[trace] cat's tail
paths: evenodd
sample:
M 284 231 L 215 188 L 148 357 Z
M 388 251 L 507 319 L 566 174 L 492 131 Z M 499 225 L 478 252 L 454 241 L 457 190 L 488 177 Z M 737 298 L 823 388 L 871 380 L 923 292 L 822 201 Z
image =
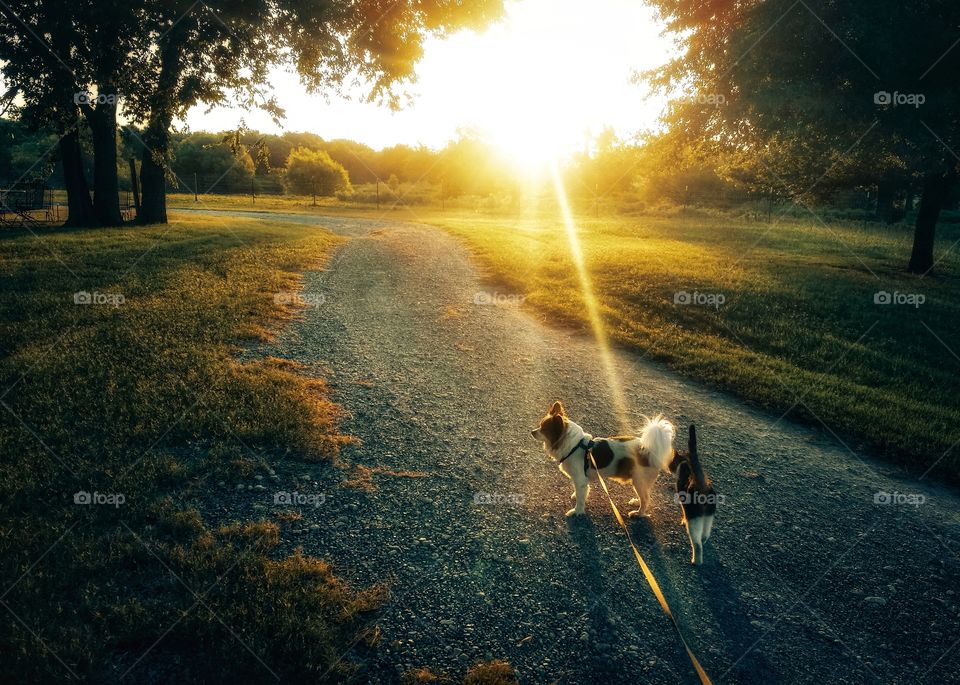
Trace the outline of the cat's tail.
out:
M 710 484 L 706 477 L 699 459 L 697 448 L 696 430 L 695 425 L 691 425 L 689 429 L 688 447 L 689 459 L 696 485 L 698 490 L 702 491 L 707 489 Z

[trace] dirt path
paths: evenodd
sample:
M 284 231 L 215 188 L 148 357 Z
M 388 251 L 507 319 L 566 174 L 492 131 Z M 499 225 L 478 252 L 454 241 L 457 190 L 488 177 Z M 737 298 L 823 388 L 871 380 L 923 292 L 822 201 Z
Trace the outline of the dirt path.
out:
M 335 485 L 342 471 L 298 466 L 296 483 L 284 473 L 283 488 L 318 489 L 326 496 L 320 507 L 303 507 L 304 526 L 290 535 L 289 545 L 335 560 L 339 573 L 361 584 L 393 578 L 393 596 L 378 619 L 384 637 L 363 678 L 390 683 L 408 668 L 428 665 L 456 677 L 477 659 L 504 658 L 514 664 L 523 683 L 692 683 L 692 669 L 644 581 L 599 489 L 591 493 L 587 519 L 565 519 L 571 488 L 528 433 L 551 400 L 563 398 L 573 419 L 598 436 L 615 432 L 617 427 L 594 340 L 547 328 L 517 307 L 475 305 L 477 293 L 486 293 L 464 247 L 439 230 L 417 225 L 312 216 L 308 220 L 355 237 L 337 253 L 327 272 L 307 274 L 306 292 L 326 299 L 288 329 L 269 353 L 298 360 L 331 380 L 337 401 L 353 413 L 343 428 L 363 442 L 345 451 L 344 461 L 391 473 L 372 473 L 376 492 Z M 960 680 L 960 562 L 960 499 L 954 493 L 855 454 L 828 434 L 782 421 L 622 352 L 614 357 L 634 416 L 663 412 L 677 423 L 683 443 L 688 423 L 697 423 L 706 467 L 725 496 L 702 568 L 688 566 L 689 550 L 666 476 L 660 479 L 652 519 L 633 523 L 633 532 L 703 664 L 716 683 L 889 683 L 944 682 Z M 875 503 L 878 491 L 925 497 L 922 505 Z M 613 485 L 615 497 L 625 504 L 629 492 Z

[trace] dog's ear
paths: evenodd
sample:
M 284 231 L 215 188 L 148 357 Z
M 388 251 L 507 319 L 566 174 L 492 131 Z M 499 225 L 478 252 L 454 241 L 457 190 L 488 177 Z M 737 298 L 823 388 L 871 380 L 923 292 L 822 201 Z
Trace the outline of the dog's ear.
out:
M 565 412 L 564 408 L 561 402 L 559 400 L 554 402 L 548 413 L 549 416 L 553 416 L 558 415 L 564 416 Z

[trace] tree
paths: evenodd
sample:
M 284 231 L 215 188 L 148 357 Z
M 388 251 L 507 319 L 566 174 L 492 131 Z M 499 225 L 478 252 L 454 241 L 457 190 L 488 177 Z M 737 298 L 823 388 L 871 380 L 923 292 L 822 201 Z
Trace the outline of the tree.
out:
M 307 3 L 300 0 L 265 0 L 247 3 L 219 0 L 196 4 L 189 0 L 155 1 L 143 5 L 146 29 L 156 36 L 156 49 L 145 53 L 142 77 L 130 98 L 131 116 L 144 125 L 141 175 L 143 222 L 166 222 L 164 176 L 169 169 L 170 123 L 198 103 L 217 104 L 239 94 L 244 107 L 260 107 L 280 118 L 282 111 L 269 93 L 268 68 L 281 63 L 295 68 L 309 92 L 335 92 L 357 79 L 369 84 L 369 99 L 380 99 L 395 107 L 401 98 L 394 86 L 413 77 L 415 64 L 422 55 L 424 37 L 465 27 L 482 27 L 502 14 L 502 0 L 472 0 L 452 3 L 447 0 L 346 0 Z
M 284 183 L 288 192 L 303 195 L 312 195 L 315 205 L 317 196 L 333 196 L 337 191 L 350 189 L 350 181 L 346 169 L 332 159 L 328 153 L 300 147 L 294 150 L 287 160 Z
M 726 157 L 734 166 L 753 167 L 750 175 L 803 201 L 822 187 L 869 182 L 877 185 L 899 175 L 922 187 L 909 271 L 926 274 L 933 266 L 935 223 L 958 177 L 956 151 L 960 142 L 960 92 L 953 82 L 960 63 L 960 50 L 954 50 L 960 7 L 954 0 L 930 0 L 921 4 L 882 0 L 866 6 L 853 0 L 813 0 L 795 4 L 788 0 L 736 3 L 725 0 L 654 0 L 670 30 L 680 36 L 683 53 L 663 68 L 647 75 L 652 85 L 673 92 L 692 86 L 694 92 L 672 109 L 667 122 L 683 144 L 697 145 L 702 153 Z
M 245 108 L 258 107 L 278 118 L 283 114 L 270 92 L 268 70 L 278 64 L 295 68 L 311 92 L 332 92 L 357 79 L 369 84 L 369 97 L 397 106 L 400 96 L 394 85 L 412 78 L 426 36 L 469 26 L 480 27 L 500 16 L 503 0 L 334 0 L 316 3 L 299 0 L 262 0 L 241 3 L 230 0 L 146 0 L 134 3 L 123 0 L 78 0 L 68 3 L 51 0 L 12 0 L 0 4 L 0 69 L 11 90 L 26 98 L 25 110 L 38 122 L 54 122 L 64 138 L 61 146 L 71 208 L 82 209 L 85 180 L 74 176 L 82 167 L 75 130 L 77 113 L 83 113 L 93 135 L 95 151 L 95 219 L 104 224 L 118 221 L 116 145 L 118 109 L 142 130 L 130 129 L 140 142 L 142 199 L 140 223 L 166 222 L 165 181 L 170 172 L 170 126 L 197 103 L 218 104 L 232 99 Z M 75 101 L 78 93 L 94 92 L 95 102 Z
M 195 175 L 199 184 L 198 192 L 235 192 L 241 190 L 248 193 L 255 166 L 254 161 L 245 148 L 234 152 L 223 140 L 223 135 L 204 133 L 196 133 L 173 141 L 172 167 L 175 177 L 192 188 Z
M 50 126 L 56 133 L 68 198 L 67 226 L 85 226 L 97 223 L 85 174 L 81 148 L 79 84 L 89 82 L 83 59 L 77 66 L 71 67 L 75 55 L 84 48 L 80 41 L 82 37 L 77 29 L 76 5 L 65 6 L 58 3 L 42 3 L 12 0 L 8 3 L 0 3 L 0 69 L 7 89 L 4 98 L 9 104 L 7 111 L 36 132 Z

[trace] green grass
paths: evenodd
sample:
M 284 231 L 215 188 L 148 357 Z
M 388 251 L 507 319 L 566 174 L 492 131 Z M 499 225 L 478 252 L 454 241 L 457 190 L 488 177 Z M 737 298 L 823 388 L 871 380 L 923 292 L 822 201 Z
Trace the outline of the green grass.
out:
M 5 682 L 48 682 L 72 679 L 115 682 L 131 666 L 127 680 L 276 682 L 271 672 L 294 681 L 342 682 L 351 667 L 338 659 L 359 628 L 359 615 L 375 606 L 379 590 L 353 591 L 336 578 L 325 562 L 301 555 L 277 556 L 281 522 L 267 520 L 214 527 L 181 501 L 216 494 L 215 482 L 258 471 L 289 450 L 295 458 L 320 460 L 336 454 L 345 438 L 337 432 L 337 407 L 327 400 L 323 384 L 276 360 L 239 361 L 239 354 L 295 313 L 276 304 L 274 294 L 298 288 L 298 271 L 320 264 L 339 239 L 324 231 L 272 222 L 184 217 L 167 226 L 89 230 L 6 231 L 0 237 L 0 389 L 3 405 L 0 409 L 0 556 L 3 566 L 0 642 Z M 124 495 L 120 506 L 74 504 L 78 491 Z M 124 296 L 118 306 L 74 304 L 76 291 Z
M 883 228 L 789 220 L 778 225 L 690 213 L 669 217 L 648 216 L 577 219 L 577 232 L 606 330 L 616 343 L 773 411 L 826 427 L 853 448 L 866 447 L 912 465 L 918 474 L 935 464 L 934 471 L 956 479 L 960 472 L 959 450 L 948 451 L 960 438 L 960 253 L 949 249 L 960 237 L 956 224 L 940 226 L 937 273 L 924 278 L 904 274 L 912 234 L 907 227 Z M 499 289 L 526 295 L 525 306 L 561 323 L 587 330 L 587 317 L 564 223 L 553 213 L 519 219 L 421 211 L 420 217 L 464 239 Z M 874 304 L 875 292 L 921 294 L 927 299 L 920 307 Z M 675 304 L 676 292 L 724 295 L 725 302 L 718 307 Z

